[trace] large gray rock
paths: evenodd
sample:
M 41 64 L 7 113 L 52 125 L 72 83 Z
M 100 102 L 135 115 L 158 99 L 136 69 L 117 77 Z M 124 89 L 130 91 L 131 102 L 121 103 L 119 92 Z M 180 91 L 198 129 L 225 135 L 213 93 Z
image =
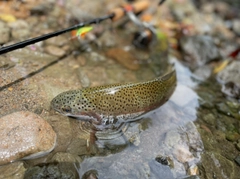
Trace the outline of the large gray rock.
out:
M 15 161 L 21 159 L 28 159 L 37 158 L 42 156 L 52 151 L 55 146 L 56 140 L 56 134 L 53 130 L 49 123 L 36 114 L 26 111 L 20 111 L 2 117 L 0 120 L 0 165 Z

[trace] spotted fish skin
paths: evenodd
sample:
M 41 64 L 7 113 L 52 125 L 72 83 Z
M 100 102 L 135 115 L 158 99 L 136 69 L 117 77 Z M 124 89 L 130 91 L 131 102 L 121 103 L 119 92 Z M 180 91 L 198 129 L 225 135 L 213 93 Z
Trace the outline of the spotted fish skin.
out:
M 117 84 L 94 87 L 84 88 L 85 89 L 67 91 L 60 94 L 53 99 L 51 103 L 51 107 L 62 114 L 68 116 L 76 117 L 82 120 L 90 121 L 97 125 L 105 126 L 111 124 L 132 121 L 143 114 L 154 109 L 158 107 L 168 100 L 175 88 L 176 84 L 176 74 L 175 70 L 172 70 L 166 74 L 162 76 L 149 81 L 136 83 Z

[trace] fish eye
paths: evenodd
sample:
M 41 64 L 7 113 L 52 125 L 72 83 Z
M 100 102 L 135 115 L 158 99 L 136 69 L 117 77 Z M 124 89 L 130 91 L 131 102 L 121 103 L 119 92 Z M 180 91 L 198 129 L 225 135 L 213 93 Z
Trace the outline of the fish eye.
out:
M 67 113 L 71 112 L 71 108 L 68 106 L 63 106 L 62 109 L 62 111 Z

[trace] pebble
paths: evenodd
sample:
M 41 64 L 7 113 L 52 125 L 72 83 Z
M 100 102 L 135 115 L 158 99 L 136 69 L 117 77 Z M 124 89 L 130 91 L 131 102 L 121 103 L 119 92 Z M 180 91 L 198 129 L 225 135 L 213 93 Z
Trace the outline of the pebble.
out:
M 131 53 L 124 50 L 120 48 L 113 48 L 109 50 L 108 50 L 106 54 L 108 57 L 115 60 L 121 64 L 125 67 L 130 70 L 138 70 L 140 66 L 139 65 L 139 64 L 137 60 Z
M 56 46 L 51 45 L 47 45 L 45 49 L 47 53 L 55 56 L 60 57 L 64 56 L 66 52 L 65 53 L 65 49 L 64 51 L 63 49 Z
M 56 134 L 53 130 L 51 126 L 43 119 L 39 116 L 33 113 L 26 111 L 20 111 L 2 117 L 0 120 L 0 165 L 15 161 L 21 159 L 28 159 L 37 158 L 49 153 L 54 149 L 56 142 Z
M 3 44 L 8 42 L 10 38 L 10 28 L 6 26 L 6 24 L 2 22 L 0 22 L 0 38 L 1 36 L 0 40 L 0 44 Z

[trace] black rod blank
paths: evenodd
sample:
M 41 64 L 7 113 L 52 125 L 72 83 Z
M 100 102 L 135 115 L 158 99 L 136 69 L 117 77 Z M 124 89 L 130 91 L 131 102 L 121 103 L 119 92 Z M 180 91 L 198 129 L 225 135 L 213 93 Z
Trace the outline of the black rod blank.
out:
M 85 22 L 80 23 L 71 27 L 61 30 L 47 34 L 37 37 L 20 42 L 16 43 L 15 44 L 0 48 L 0 55 L 17 49 L 22 48 L 31 44 L 37 43 L 37 42 L 45 40 L 59 35 L 70 31 L 75 30 L 82 27 L 92 24 L 97 24 L 105 20 L 110 19 L 114 17 L 114 14 L 111 14 L 98 18 Z

